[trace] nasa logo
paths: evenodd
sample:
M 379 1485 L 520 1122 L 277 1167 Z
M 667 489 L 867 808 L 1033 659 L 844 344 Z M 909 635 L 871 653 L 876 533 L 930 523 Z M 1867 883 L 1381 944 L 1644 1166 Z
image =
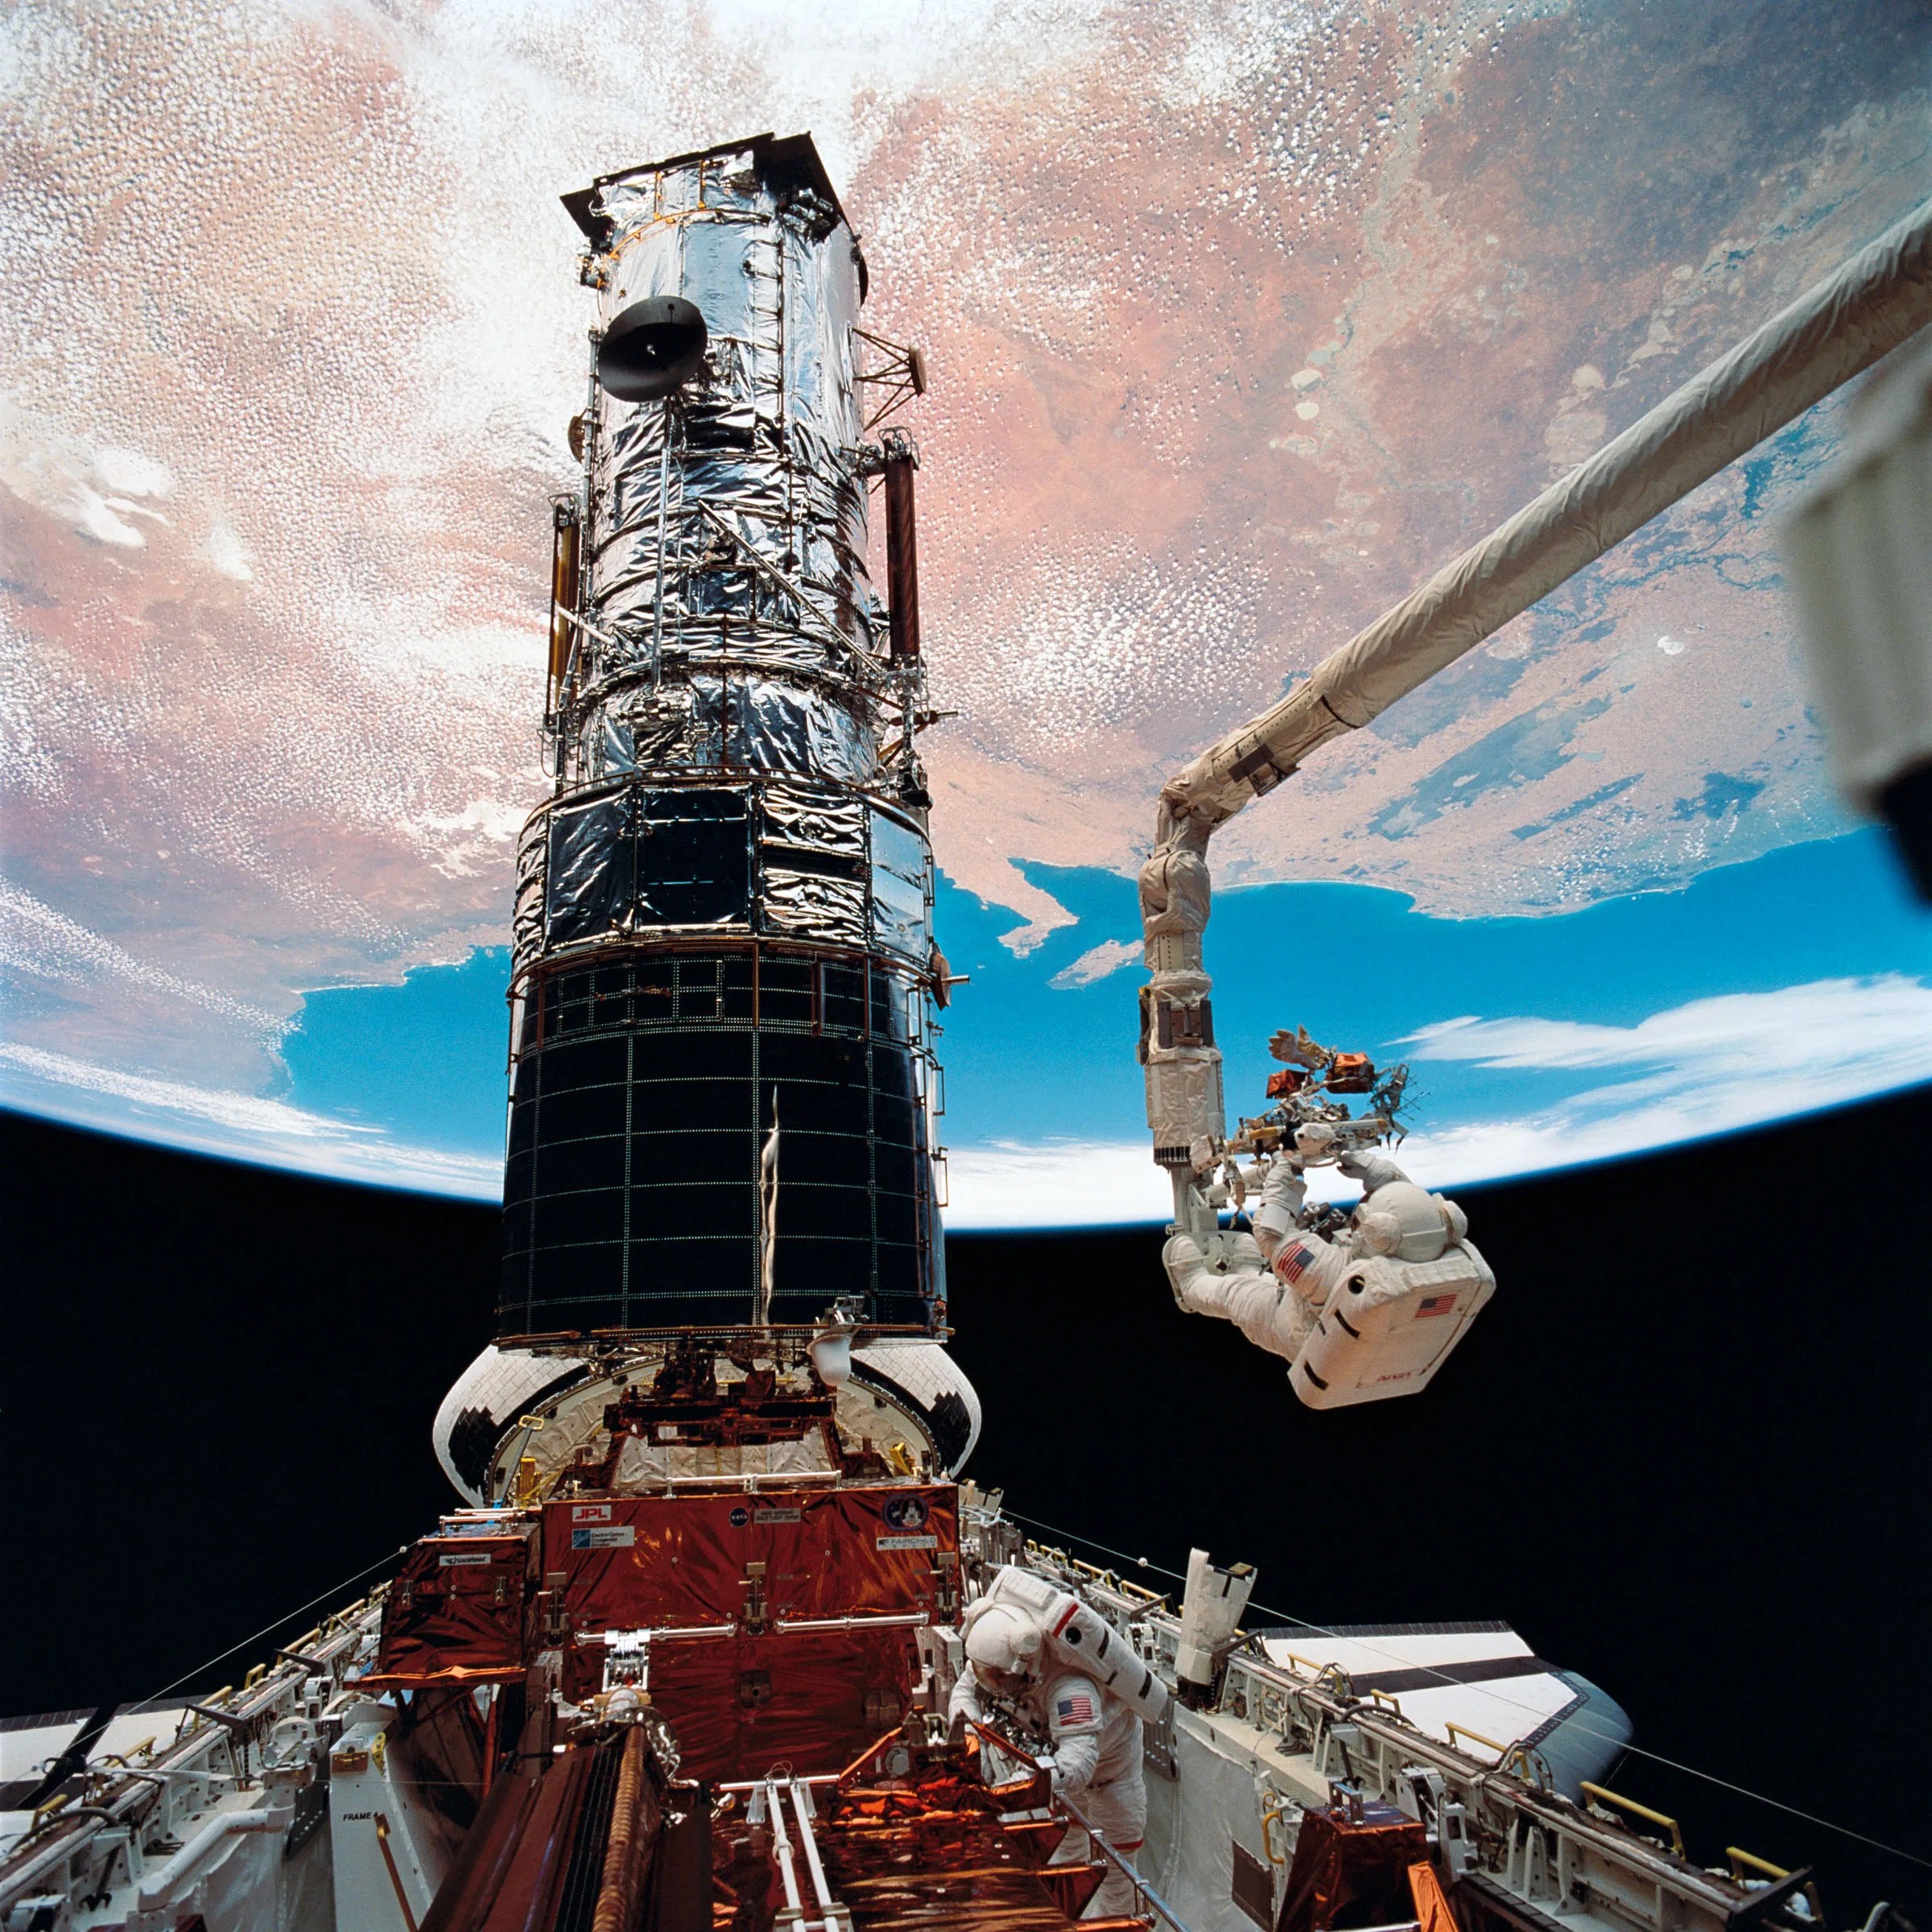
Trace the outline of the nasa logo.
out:
M 884 1512 L 886 1521 L 894 1528 L 902 1530 L 916 1530 L 924 1525 L 929 1514 L 928 1506 L 923 1499 L 917 1496 L 906 1496 L 894 1499 L 886 1505 Z
M 745 1527 L 751 1521 L 749 1511 L 743 1506 L 733 1508 L 729 1513 L 729 1521 L 733 1527 Z

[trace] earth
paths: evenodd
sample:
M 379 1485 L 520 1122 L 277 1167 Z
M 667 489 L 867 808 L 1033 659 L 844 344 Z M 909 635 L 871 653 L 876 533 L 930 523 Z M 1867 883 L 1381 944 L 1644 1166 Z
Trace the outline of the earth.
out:
M 559 195 L 613 167 L 766 128 L 814 132 L 867 248 L 873 329 L 924 348 L 932 387 L 906 420 L 920 440 L 925 626 L 946 728 L 929 733 L 937 852 L 965 951 L 987 956 L 951 1035 L 957 1059 L 996 1080 L 1018 1013 L 1111 1060 L 1085 1113 L 1023 1088 L 978 1102 L 960 1150 L 987 1218 L 1101 1218 L 1065 1164 L 1133 1141 L 1131 1055 L 1131 878 L 1163 777 L 1926 196 L 1932 12 L 1921 0 L 1746 1 L 1721 9 L 1605 0 L 1349 8 L 1300 0 L 1014 0 L 1009 6 L 550 3 L 130 11 L 27 0 L 6 21 L 9 167 L 0 201 L 13 312 L 0 464 L 8 495 L 0 1100 L 119 1131 L 406 1184 L 489 1191 L 500 1113 L 433 1117 L 356 1096 L 353 1075 L 385 1048 L 471 1053 L 497 1079 L 513 835 L 536 799 L 551 492 L 566 484 L 587 317 Z M 1608 1141 L 1578 1125 L 1574 1079 L 1494 1117 L 1545 1123 L 1537 1150 L 1447 1161 L 1451 1177 L 1609 1153 L 1931 1075 L 1927 934 L 1877 860 L 1825 869 L 1835 900 L 1804 955 L 1734 945 L 1738 919 L 1785 918 L 1793 849 L 1860 840 L 1831 793 L 1778 574 L 1777 516 L 1831 461 L 1843 406 L 1823 405 L 1244 816 L 1217 841 L 1218 877 L 1273 909 L 1216 968 L 1250 989 L 1332 971 L 1335 943 L 1397 907 L 1404 969 L 1373 1035 L 1448 1068 L 1591 1065 L 1606 1095 L 1674 1070 L 1684 1091 L 1802 1022 L 1815 1079 L 1667 1120 L 1628 1095 Z M 1643 1012 L 1583 943 L 1553 982 L 1546 927 L 1607 932 L 1639 896 L 1688 909 L 1643 912 Z M 1436 968 L 1479 926 L 1496 940 L 1486 979 Z M 493 989 L 442 1031 L 436 973 Z M 1629 1036 L 1591 1060 L 1571 1028 Z

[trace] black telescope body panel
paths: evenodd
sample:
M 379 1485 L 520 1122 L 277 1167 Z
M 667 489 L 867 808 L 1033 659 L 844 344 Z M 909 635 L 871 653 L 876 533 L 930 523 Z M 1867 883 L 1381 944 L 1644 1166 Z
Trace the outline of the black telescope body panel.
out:
M 811 1324 L 841 1297 L 860 1302 L 869 1322 L 925 1330 L 931 1323 L 932 1228 L 924 1122 L 907 1023 L 909 985 L 861 960 L 749 945 L 636 947 L 544 975 L 526 999 L 512 1089 L 500 1331 L 505 1335 L 745 1325 L 757 1319 L 767 1214 L 773 1228 L 771 1321 Z
M 629 787 L 562 807 L 550 816 L 546 872 L 552 884 L 546 940 L 554 948 L 594 937 L 617 927 L 743 928 L 749 917 L 752 893 L 749 847 L 749 799 L 744 790 L 684 789 L 658 791 Z

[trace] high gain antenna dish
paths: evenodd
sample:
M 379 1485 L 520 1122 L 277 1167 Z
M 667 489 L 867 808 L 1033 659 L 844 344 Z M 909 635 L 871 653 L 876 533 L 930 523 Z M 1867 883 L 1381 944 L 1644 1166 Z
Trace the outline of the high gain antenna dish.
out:
M 678 296 L 654 296 L 638 301 L 623 310 L 609 325 L 597 353 L 597 377 L 603 388 L 617 400 L 635 402 L 658 400 L 671 394 L 696 373 L 703 359 L 708 337 L 705 321 L 696 305 Z

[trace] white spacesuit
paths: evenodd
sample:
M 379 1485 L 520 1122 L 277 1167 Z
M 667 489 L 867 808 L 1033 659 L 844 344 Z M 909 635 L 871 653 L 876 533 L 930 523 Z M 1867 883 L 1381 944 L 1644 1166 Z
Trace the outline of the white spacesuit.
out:
M 1456 1204 L 1415 1186 L 1389 1157 L 1369 1149 L 1342 1155 L 1339 1170 L 1364 1183 L 1364 1195 L 1344 1244 L 1296 1228 L 1307 1195 L 1301 1162 L 1324 1157 L 1333 1146 L 1333 1131 L 1318 1123 L 1297 1131 L 1295 1159 L 1278 1158 L 1270 1167 L 1253 1218 L 1253 1238 L 1237 1236 L 1226 1244 L 1217 1265 L 1187 1236 L 1170 1238 L 1162 1257 L 1178 1300 L 1190 1311 L 1229 1320 L 1257 1347 L 1291 1360 L 1299 1354 L 1335 1290 L 1346 1281 L 1385 1300 L 1441 1273 L 1444 1257 L 1468 1256 L 1472 1269 L 1487 1278 L 1488 1269 L 1466 1242 L 1467 1218 Z
M 1001 1713 L 1017 1717 L 1025 1729 L 1051 1742 L 1054 1789 L 1071 1800 L 1114 1849 L 1131 1863 L 1144 1840 L 1147 1814 L 1141 1717 L 1126 1699 L 1086 1672 L 1065 1666 L 1063 1644 L 1055 1641 L 1052 1626 L 1064 1620 L 1000 1590 L 1000 1583 L 1017 1574 L 1002 1571 L 992 1591 L 969 1608 L 964 1620 L 968 1666 L 954 1686 L 949 1703 L 950 1717 L 969 1716 L 997 1728 Z M 1133 1910 L 1133 1885 L 1112 1866 L 1085 1916 L 1114 1916 Z M 1075 1831 L 1061 1848 L 1060 1857 L 1084 1856 L 1084 1834 Z

